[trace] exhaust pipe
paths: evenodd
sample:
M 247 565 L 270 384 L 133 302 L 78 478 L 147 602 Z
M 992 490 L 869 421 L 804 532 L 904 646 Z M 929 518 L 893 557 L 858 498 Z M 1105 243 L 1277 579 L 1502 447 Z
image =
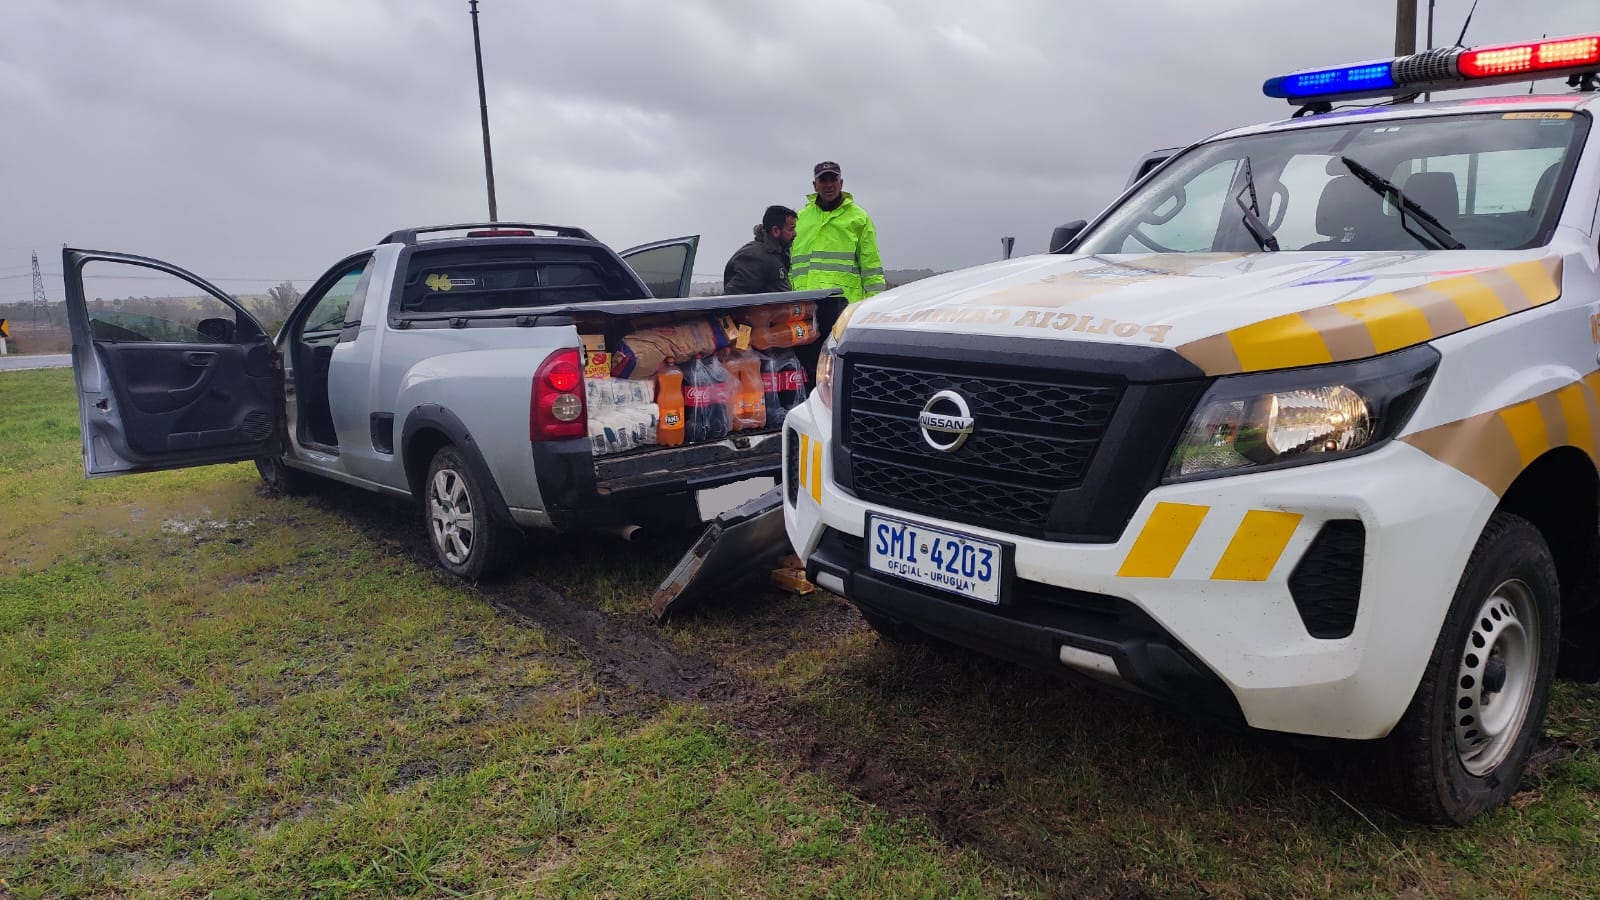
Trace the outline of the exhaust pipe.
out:
M 621 538 L 623 541 L 631 543 L 635 541 L 642 528 L 641 526 L 634 524 L 626 524 L 628 525 L 613 526 L 607 529 L 607 530 Z

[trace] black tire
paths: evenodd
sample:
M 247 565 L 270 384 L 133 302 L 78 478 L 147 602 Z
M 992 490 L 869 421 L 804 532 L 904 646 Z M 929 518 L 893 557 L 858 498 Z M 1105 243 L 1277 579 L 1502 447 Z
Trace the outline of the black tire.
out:
M 447 571 L 470 582 L 490 581 L 505 574 L 524 536 L 519 531 L 495 522 L 485 495 L 486 486 L 478 484 L 460 452 L 452 445 L 438 450 L 430 464 L 421 499 L 423 524 L 440 565 Z
M 1586 683 L 1600 682 L 1600 649 L 1595 646 L 1594 637 L 1600 633 L 1600 567 L 1600 537 L 1590 536 L 1580 562 L 1575 564 L 1562 586 L 1566 604 L 1563 610 L 1561 652 L 1558 659 L 1557 678 Z
M 321 480 L 316 476 L 288 466 L 277 456 L 257 457 L 254 461 L 263 482 L 269 492 L 286 496 L 302 496 L 314 493 L 319 489 Z
M 1404 813 L 1424 823 L 1461 826 L 1510 798 L 1518 789 L 1527 760 L 1536 745 L 1554 677 L 1560 633 L 1559 585 L 1554 561 L 1542 534 L 1526 520 L 1508 513 L 1495 512 L 1474 547 L 1417 691 L 1403 717 L 1383 743 L 1384 766 L 1394 800 Z

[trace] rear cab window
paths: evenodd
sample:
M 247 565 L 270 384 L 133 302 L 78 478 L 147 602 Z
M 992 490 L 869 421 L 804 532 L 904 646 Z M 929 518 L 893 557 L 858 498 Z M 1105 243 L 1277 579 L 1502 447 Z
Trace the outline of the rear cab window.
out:
M 625 265 L 602 247 L 525 241 L 516 243 L 457 243 L 435 248 L 420 246 L 407 255 L 392 314 L 402 318 L 412 315 L 466 314 L 539 308 L 594 301 L 642 299 L 648 297 Z

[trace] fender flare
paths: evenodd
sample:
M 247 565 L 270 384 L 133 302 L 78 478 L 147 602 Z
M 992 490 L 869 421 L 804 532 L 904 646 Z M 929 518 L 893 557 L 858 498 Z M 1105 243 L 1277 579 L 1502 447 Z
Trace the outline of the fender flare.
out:
M 424 482 L 430 460 L 422 461 L 420 467 L 409 464 L 410 451 L 417 432 L 429 428 L 441 431 L 462 455 L 471 475 L 478 483 L 485 494 L 491 517 L 499 524 L 514 528 L 518 528 L 479 447 L 462 421 L 450 410 L 436 403 L 417 406 L 407 414 L 401 433 L 400 447 L 402 458 L 408 461 L 405 467 L 408 485 L 412 494 L 420 502 L 425 502 Z

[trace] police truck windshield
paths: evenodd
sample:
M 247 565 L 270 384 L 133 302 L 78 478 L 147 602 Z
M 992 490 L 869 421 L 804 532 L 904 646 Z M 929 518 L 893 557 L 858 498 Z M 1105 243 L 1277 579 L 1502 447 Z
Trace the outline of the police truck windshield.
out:
M 1283 251 L 1339 252 L 1437 249 L 1522 249 L 1548 243 L 1590 121 L 1582 112 L 1552 110 L 1441 116 L 1329 125 L 1245 136 L 1206 144 L 1184 154 L 1125 201 L 1083 239 L 1076 251 L 1093 254 L 1169 252 L 1255 252 L 1265 247 L 1235 198 L 1250 195 L 1247 172 L 1260 202 L 1256 214 Z M 1406 209 L 1397 209 L 1395 192 L 1378 186 L 1385 181 L 1404 195 Z M 1382 176 L 1378 182 L 1359 176 L 1362 169 Z

